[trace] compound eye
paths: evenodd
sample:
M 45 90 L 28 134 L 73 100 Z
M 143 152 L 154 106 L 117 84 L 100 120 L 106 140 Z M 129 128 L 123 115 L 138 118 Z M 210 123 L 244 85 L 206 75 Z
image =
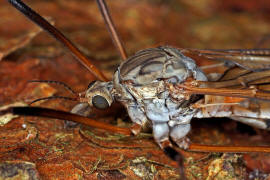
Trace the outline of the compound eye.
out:
M 105 109 L 109 107 L 109 103 L 108 102 L 103 96 L 97 95 L 92 98 L 92 103 L 95 108 L 100 109 Z

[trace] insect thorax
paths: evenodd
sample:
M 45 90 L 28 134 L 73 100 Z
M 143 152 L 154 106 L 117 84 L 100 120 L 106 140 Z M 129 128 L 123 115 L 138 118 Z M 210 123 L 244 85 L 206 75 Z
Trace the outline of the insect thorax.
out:
M 177 49 L 169 47 L 160 47 L 158 48 L 147 49 L 138 52 L 120 65 L 114 76 L 113 85 L 114 83 L 113 94 L 114 98 L 122 103 L 126 107 L 132 121 L 138 124 L 144 125 L 147 120 L 151 120 L 152 123 L 162 123 L 167 122 L 172 127 L 178 124 L 188 124 L 193 116 L 196 110 L 189 107 L 190 101 L 185 99 L 180 95 L 171 94 L 168 88 L 168 84 L 172 84 L 184 82 L 186 79 L 191 77 L 197 80 L 205 81 L 207 78 L 197 66 L 193 60 L 185 56 Z

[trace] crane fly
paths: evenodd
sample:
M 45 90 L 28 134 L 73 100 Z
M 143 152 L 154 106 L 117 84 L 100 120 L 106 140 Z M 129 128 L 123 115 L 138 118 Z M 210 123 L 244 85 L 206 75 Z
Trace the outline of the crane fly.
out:
M 147 126 L 152 127 L 154 139 L 170 158 L 179 162 L 181 177 L 185 179 L 183 167 L 183 158 L 173 147 L 172 142 L 185 149 L 206 151 L 231 152 L 270 152 L 270 147 L 237 147 L 215 146 L 202 146 L 190 143 L 186 136 L 190 130 L 190 122 L 192 118 L 225 117 L 259 128 L 268 130 L 270 126 L 269 114 L 270 100 L 269 86 L 270 80 L 270 49 L 233 49 L 229 50 L 193 49 L 185 49 L 163 46 L 141 50 L 129 58 L 115 28 L 104 0 L 97 0 L 98 4 L 114 43 L 123 61 L 115 73 L 112 80 L 108 81 L 107 77 L 69 40 L 58 30 L 20 0 L 8 0 L 12 5 L 64 45 L 78 60 L 84 66 L 98 79 L 90 83 L 85 92 L 75 94 L 67 85 L 63 84 L 77 97 L 72 99 L 79 102 L 70 113 L 46 108 L 32 107 L 11 107 L 0 111 L 0 115 L 10 113 L 21 115 L 48 117 L 79 122 L 90 126 L 128 135 L 137 135 Z M 104 123 L 89 119 L 89 108 L 106 109 L 115 101 L 120 102 L 126 109 L 130 118 L 134 124 L 130 129 L 117 127 Z M 198 67 L 194 59 L 200 60 L 205 59 L 212 61 L 213 65 Z M 210 69 L 221 67 L 222 72 L 214 72 Z M 59 96 L 52 96 L 37 100 L 56 98 L 66 98 Z M 52 81 L 35 81 L 41 82 L 56 83 Z

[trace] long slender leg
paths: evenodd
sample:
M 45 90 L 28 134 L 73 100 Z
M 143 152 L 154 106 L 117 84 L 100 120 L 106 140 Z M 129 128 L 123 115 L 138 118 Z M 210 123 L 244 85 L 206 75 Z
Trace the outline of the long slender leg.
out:
M 73 56 L 77 58 L 81 64 L 82 64 L 98 79 L 102 81 L 107 81 L 107 79 L 103 73 L 95 66 L 91 62 L 74 44 L 57 29 L 42 17 L 37 13 L 20 0 L 8 0 L 10 4 L 11 4 L 22 13 L 29 19 L 36 24 L 46 31 L 57 40 L 63 44 L 64 46 L 68 48 L 73 55 Z
M 110 131 L 110 132 L 114 132 L 126 135 L 130 135 L 132 134 L 130 130 L 131 129 L 113 126 L 109 124 L 102 122 L 97 121 L 86 117 L 71 113 L 52 109 L 47 108 L 35 107 L 10 107 L 8 108 L 0 111 L 0 115 L 4 115 L 10 113 L 15 115 L 36 116 L 41 117 L 54 118 L 62 120 L 68 120 L 73 121 L 87 125 L 92 126 L 90 127 L 98 128 Z
M 126 60 L 127 58 L 127 54 L 122 42 L 117 32 L 114 24 L 108 9 L 106 4 L 105 0 L 97 0 L 97 4 L 98 4 L 100 10 L 103 17 L 108 30 L 110 33 L 112 39 L 119 53 L 123 60 Z

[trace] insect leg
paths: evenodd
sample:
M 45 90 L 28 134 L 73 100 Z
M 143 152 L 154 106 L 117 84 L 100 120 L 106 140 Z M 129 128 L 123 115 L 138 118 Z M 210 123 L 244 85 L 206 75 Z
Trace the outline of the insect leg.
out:
M 127 105 L 127 111 L 129 115 L 129 116 L 134 124 L 132 125 L 131 130 L 134 135 L 136 135 L 140 133 L 144 128 L 144 126 L 148 120 L 147 118 L 141 109 L 135 104 L 130 104 L 132 105 Z
M 184 157 L 172 147 L 172 145 L 169 139 L 169 130 L 170 132 L 169 125 L 168 126 L 167 122 L 159 123 L 153 122 L 153 135 L 155 140 L 168 157 L 177 162 L 179 166 L 180 176 L 182 177 L 179 179 L 186 179 L 184 172 L 184 165 L 183 163 Z
M 105 0 L 97 0 L 97 5 L 98 3 L 99 8 L 104 20 L 108 30 L 110 33 L 112 39 L 119 53 L 123 60 L 126 60 L 127 58 L 127 54 L 125 49 L 123 45 L 123 43 L 118 35 L 115 27 L 110 14 Z
M 169 127 L 167 123 L 168 122 L 163 123 L 159 123 L 153 122 L 153 135 L 156 142 L 163 148 L 162 146 L 162 142 L 170 140 L 169 139 Z
M 68 48 L 74 57 L 76 57 L 80 63 L 84 65 L 96 78 L 102 81 L 107 81 L 107 79 L 103 73 L 96 67 L 91 62 L 74 44 L 57 29 L 46 20 L 28 6 L 20 0 L 9 0 L 7 1 L 11 4 L 22 13 L 29 19 L 36 24 L 46 31 L 57 40 L 63 44 L 66 48 Z
M 87 125 L 96 128 L 107 130 L 111 132 L 115 132 L 121 134 L 127 135 L 131 135 L 132 134 L 129 128 L 123 128 L 114 126 L 107 123 L 97 121 L 86 117 L 71 113 L 52 109 L 47 108 L 35 107 L 21 107 L 17 106 L 19 107 L 10 107 L 6 109 L 0 111 L 0 115 L 12 114 L 16 115 L 33 116 L 42 117 L 53 118 L 62 120 L 66 120 L 73 121 Z

